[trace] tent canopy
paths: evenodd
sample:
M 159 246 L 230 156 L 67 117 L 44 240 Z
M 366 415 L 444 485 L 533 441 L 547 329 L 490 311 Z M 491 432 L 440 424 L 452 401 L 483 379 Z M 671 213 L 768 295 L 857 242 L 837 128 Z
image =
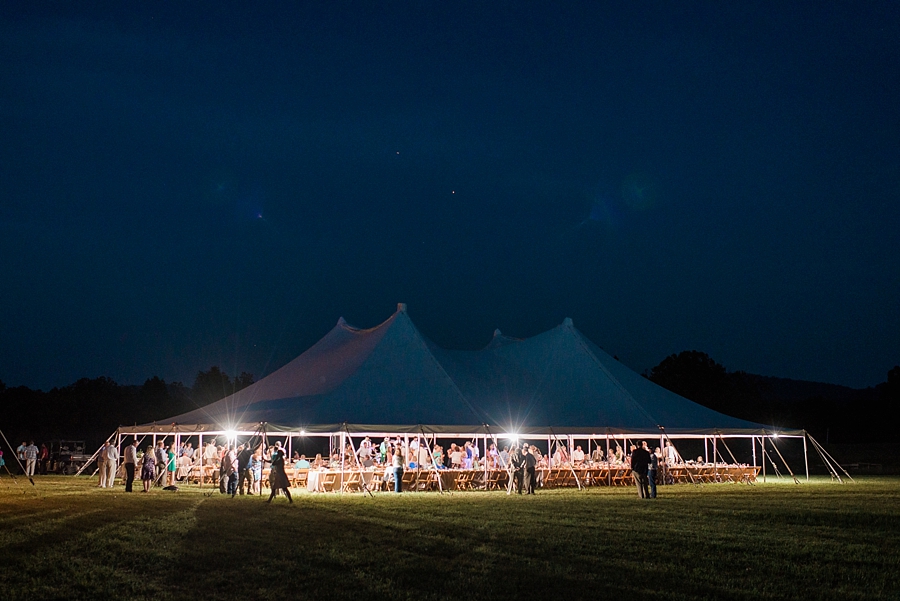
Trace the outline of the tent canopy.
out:
M 551 330 L 524 340 L 505 337 L 498 332 L 484 350 L 456 351 L 439 348 L 420 333 L 401 304 L 387 321 L 371 329 L 354 328 L 341 319 L 326 336 L 294 360 L 248 387 L 207 406 L 156 423 L 120 429 L 120 432 L 210 432 L 255 430 L 264 422 L 268 431 L 334 432 L 347 429 L 357 432 L 511 433 L 546 434 L 658 433 L 661 426 L 670 434 L 771 434 L 771 428 L 718 413 L 664 389 L 621 364 L 581 334 L 569 319 Z

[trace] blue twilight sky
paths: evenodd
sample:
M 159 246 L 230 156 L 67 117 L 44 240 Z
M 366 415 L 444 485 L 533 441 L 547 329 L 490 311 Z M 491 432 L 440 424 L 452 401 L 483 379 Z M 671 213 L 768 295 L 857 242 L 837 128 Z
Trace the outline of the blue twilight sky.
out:
M 481 348 L 498 326 L 508 336 L 530 337 L 570 317 L 585 334 L 638 372 L 681 350 L 700 349 L 730 369 L 861 387 L 879 383 L 900 359 L 900 7 L 896 2 L 614 2 L 608 3 L 420 2 L 287 2 L 67 3 L 3 2 L 0 6 L 0 377 L 6 384 L 45 388 L 103 375 L 134 384 L 154 375 L 191 384 L 197 371 L 213 365 L 262 377 L 300 353 L 328 331 L 341 315 L 358 327 L 373 327 L 406 301 L 413 321 L 436 343 L 453 348 Z

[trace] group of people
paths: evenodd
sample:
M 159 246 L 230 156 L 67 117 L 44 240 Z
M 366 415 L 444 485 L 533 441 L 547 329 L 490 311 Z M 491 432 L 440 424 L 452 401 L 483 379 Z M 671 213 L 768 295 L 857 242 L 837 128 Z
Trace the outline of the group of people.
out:
M 46 475 L 51 456 L 50 451 L 46 444 L 42 443 L 40 448 L 36 446 L 34 441 L 32 440 L 27 443 L 23 441 L 16 449 L 16 456 L 20 465 L 24 466 L 25 476 L 33 476 L 37 473 L 41 475 Z
M 483 458 L 477 441 L 466 441 L 462 444 L 451 443 L 446 451 L 437 443 L 430 445 L 418 436 L 410 439 L 385 437 L 378 445 L 366 436 L 357 448 L 349 441 L 342 452 L 335 451 L 328 459 L 318 454 L 311 460 L 295 452 L 289 461 L 281 441 L 266 447 L 257 439 L 241 444 L 216 445 L 212 439 L 202 448 L 193 449 L 191 442 L 167 445 L 161 440 L 140 453 L 137 439 L 124 447 L 120 458 L 117 446 L 106 441 L 98 454 L 99 487 L 112 488 L 121 459 L 124 470 L 126 492 L 132 492 L 135 478 L 140 478 L 145 493 L 153 486 L 174 486 L 180 474 L 186 475 L 194 466 L 212 472 L 218 469 L 220 491 L 231 496 L 260 494 L 264 467 L 269 464 L 270 502 L 281 492 L 292 502 L 287 466 L 296 469 L 352 469 L 358 467 L 383 471 L 383 482 L 401 493 L 403 473 L 408 469 L 508 470 L 510 474 L 507 493 L 534 494 L 541 468 L 554 467 L 587 467 L 605 461 L 606 465 L 619 465 L 630 469 L 641 498 L 656 498 L 657 476 L 661 465 L 683 463 L 671 442 L 666 443 L 665 453 L 658 447 L 651 451 L 646 441 L 632 445 L 627 456 L 618 443 L 606 453 L 598 446 L 587 456 L 579 445 L 570 453 L 563 443 L 557 442 L 551 456 L 544 455 L 536 446 L 525 443 L 498 448 L 498 444 L 489 444 Z M 26 463 L 34 451 L 23 450 Z
M 174 444 L 167 445 L 161 440 L 155 445 L 148 445 L 142 453 L 139 449 L 139 441 L 135 439 L 120 451 L 118 447 L 108 441 L 104 442 L 97 454 L 98 488 L 113 488 L 120 465 L 124 469 L 125 491 L 132 492 L 135 479 L 139 477 L 143 486 L 142 492 L 148 492 L 154 484 L 159 487 L 174 486 L 176 479 L 177 460 L 179 451 Z
M 143 486 L 142 492 L 149 492 L 154 485 L 160 487 L 175 486 L 180 469 L 189 471 L 194 466 L 204 466 L 211 472 L 218 468 L 220 491 L 231 496 L 260 494 L 264 464 L 268 463 L 271 467 L 269 478 L 271 490 L 270 502 L 280 491 L 292 502 L 285 468 L 286 452 L 279 441 L 264 451 L 262 444 L 219 445 L 209 442 L 202 451 L 193 448 L 190 442 L 178 446 L 159 441 L 154 445 L 148 445 L 142 453 L 139 449 L 139 441 L 135 438 L 131 443 L 123 447 L 121 455 L 117 446 L 106 441 L 97 453 L 99 479 L 98 486 L 102 488 L 113 488 L 120 465 L 124 470 L 124 480 L 125 492 L 133 492 L 135 479 L 139 478 Z
M 651 453 L 646 440 L 639 443 L 632 443 L 629 458 L 629 463 L 633 479 L 637 488 L 638 496 L 643 499 L 657 497 L 657 475 L 662 457 L 662 450 L 658 447 Z
M 231 444 L 223 448 L 219 462 L 219 480 L 220 492 L 233 496 L 246 494 L 252 495 L 261 493 L 263 467 L 267 462 L 270 466 L 269 479 L 270 493 L 269 502 L 275 499 L 279 492 L 283 493 L 291 504 L 293 502 L 290 491 L 290 484 L 286 470 L 286 451 L 279 441 L 264 450 L 264 444 L 251 442 L 237 445 Z M 210 452 L 204 455 L 213 460 L 215 455 Z M 209 449 L 215 448 L 210 442 Z

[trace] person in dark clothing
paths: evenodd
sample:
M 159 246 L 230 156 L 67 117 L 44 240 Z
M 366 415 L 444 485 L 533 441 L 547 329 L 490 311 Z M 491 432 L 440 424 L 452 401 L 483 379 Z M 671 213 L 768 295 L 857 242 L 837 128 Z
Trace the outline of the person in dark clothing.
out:
M 285 458 L 284 451 L 280 446 L 276 446 L 271 458 L 271 468 L 269 477 L 271 490 L 270 496 L 267 502 L 270 503 L 275 497 L 278 491 L 281 490 L 292 504 L 293 503 L 289 487 L 289 482 L 285 470 Z
M 631 467 L 632 473 L 638 492 L 640 499 L 649 498 L 648 481 L 648 471 L 651 460 L 650 453 L 645 449 L 640 446 L 633 446 L 631 456 Z
M 512 493 L 514 487 L 518 494 L 522 494 L 523 488 L 524 466 L 524 458 L 519 448 L 514 446 L 509 458 L 510 466 L 513 471 L 512 478 L 509 484 L 508 494 Z
M 238 456 L 238 486 L 239 494 L 244 495 L 245 482 L 248 494 L 253 494 L 251 489 L 253 480 L 248 470 L 249 463 L 253 453 L 251 449 L 251 444 L 240 445 Z
M 661 455 L 661 451 L 658 446 L 650 456 L 651 460 L 649 466 L 648 475 L 649 497 L 652 498 L 657 498 L 657 492 L 656 481 L 658 470 Z
M 527 445 L 523 445 L 523 456 L 525 475 L 525 494 L 535 494 L 534 490 L 535 480 L 535 471 L 537 460 L 532 450 Z

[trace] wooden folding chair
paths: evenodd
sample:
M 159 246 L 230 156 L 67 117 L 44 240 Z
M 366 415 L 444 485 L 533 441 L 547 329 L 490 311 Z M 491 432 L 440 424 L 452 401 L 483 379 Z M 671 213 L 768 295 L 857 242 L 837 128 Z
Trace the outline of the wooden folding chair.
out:
M 299 469 L 295 471 L 294 478 L 294 486 L 298 488 L 304 488 L 307 486 L 309 469 Z
M 340 482 L 341 472 L 336 472 L 331 471 L 320 474 L 321 490 L 328 492 L 334 492 L 339 488 Z
M 359 471 L 344 472 L 343 486 L 342 491 L 345 492 L 362 492 L 362 477 Z

